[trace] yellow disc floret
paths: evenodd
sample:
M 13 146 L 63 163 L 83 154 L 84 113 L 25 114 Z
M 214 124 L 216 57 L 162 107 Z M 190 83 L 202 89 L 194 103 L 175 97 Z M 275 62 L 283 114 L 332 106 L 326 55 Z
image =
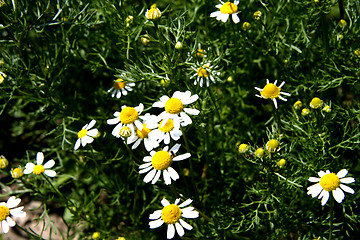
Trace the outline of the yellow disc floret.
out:
M 16 168 L 12 170 L 11 173 L 12 177 L 15 178 L 21 178 L 19 177 L 23 176 L 23 169 L 19 168 Z
M 261 158 L 264 156 L 264 150 L 262 148 L 258 148 L 255 152 L 255 156 Z
M 172 158 L 170 154 L 166 151 L 157 151 L 152 157 L 152 166 L 157 170 L 164 170 L 168 168 L 172 163 Z
M 320 182 L 321 187 L 325 190 L 329 192 L 333 190 L 334 190 L 340 186 L 340 180 L 338 176 L 334 173 L 328 173 L 330 174 L 326 174 L 322 177 L 321 178 L 319 184 Z
M 144 125 L 143 123 L 143 127 L 141 131 L 138 129 L 137 128 L 136 133 L 138 137 L 143 139 L 148 137 L 148 135 L 151 131 L 151 129 L 147 128 L 145 123 Z
M 9 208 L 5 206 L 0 206 L 0 222 L 6 219 L 10 214 Z
M 301 109 L 303 105 L 301 101 L 296 101 L 293 106 L 295 106 L 293 107 L 297 110 Z
M 282 89 L 276 86 L 276 85 L 272 83 L 268 83 L 268 85 L 267 83 L 261 92 L 260 92 L 263 97 L 267 99 L 268 98 L 269 98 L 273 99 L 279 97 L 281 90 Z
M 156 4 L 153 4 L 149 10 L 148 10 L 146 14 L 146 18 L 150 20 L 154 20 L 160 17 L 161 17 L 161 13 L 159 9 L 158 9 Z
M 240 144 L 238 148 L 239 153 L 244 153 L 248 151 L 249 147 L 249 145 L 245 144 Z
M 173 130 L 174 126 L 173 121 L 172 119 L 168 119 L 165 125 L 161 127 L 163 120 L 160 122 L 159 126 L 159 130 L 161 130 L 163 132 L 169 132 Z
M 168 224 L 172 224 L 176 223 L 180 219 L 182 211 L 181 210 L 178 206 L 174 204 L 170 204 L 163 208 L 161 216 L 163 221 Z
M 130 128 L 126 126 L 122 128 L 119 133 L 120 135 L 121 136 L 125 138 L 131 136 L 132 132 Z
M 86 136 L 87 132 L 87 130 L 85 129 L 83 129 L 79 131 L 78 134 L 78 138 L 82 138 L 82 137 Z
M 138 113 L 136 109 L 132 107 L 126 107 L 121 111 L 120 116 L 120 121 L 124 124 L 128 124 L 133 123 L 137 118 L 138 120 Z
M 272 139 L 268 141 L 266 145 L 266 149 L 271 152 L 275 152 L 276 150 L 279 146 L 279 142 L 277 140 L 273 139 Z
M 171 114 L 176 114 L 180 113 L 183 109 L 183 104 L 180 99 L 176 98 L 171 98 L 166 102 L 165 107 L 166 112 L 170 113 Z
M 238 9 L 237 5 L 236 5 L 233 3 L 229 2 L 225 2 L 221 8 L 220 9 L 221 13 L 226 14 L 232 14 L 236 13 Z
M 37 175 L 39 175 L 45 171 L 45 169 L 43 165 L 35 165 L 34 170 L 33 168 L 33 173 Z
M 205 56 L 204 51 L 203 49 L 197 49 L 197 51 L 196 55 L 199 57 L 204 57 Z
M 323 103 L 323 101 L 319 98 L 316 97 L 312 99 L 310 103 L 310 107 L 316 109 L 322 107 Z
M 118 78 L 120 79 L 117 79 L 114 83 L 114 88 L 117 90 L 122 89 L 126 86 L 126 82 L 122 79 Z
M 2 154 L 0 157 L 0 167 L 1 169 L 7 167 L 8 165 L 8 161 Z
M 206 78 L 210 76 L 210 72 L 206 69 L 209 69 L 209 66 L 207 65 L 203 65 L 203 66 L 198 68 L 197 73 L 199 76 L 200 77 L 206 77 Z

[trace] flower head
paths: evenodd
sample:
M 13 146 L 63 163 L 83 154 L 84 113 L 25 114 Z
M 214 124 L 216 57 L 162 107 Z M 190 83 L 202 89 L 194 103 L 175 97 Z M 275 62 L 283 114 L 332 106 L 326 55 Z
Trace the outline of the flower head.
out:
M 160 177 L 161 173 L 163 173 L 163 178 L 166 185 L 171 184 L 171 178 L 175 181 L 180 178 L 178 174 L 171 166 L 174 161 L 180 161 L 188 158 L 192 155 L 189 153 L 182 154 L 180 155 L 174 156 L 179 149 L 181 145 L 176 143 L 169 151 L 167 145 L 163 150 L 159 151 L 151 151 L 149 156 L 144 157 L 143 160 L 145 163 L 139 166 L 140 171 L 139 172 L 140 174 L 148 172 L 144 178 L 144 182 L 147 183 L 151 181 L 152 185 L 156 183 Z
M 196 64 L 199 66 L 193 67 L 194 66 L 191 67 L 196 73 L 189 78 L 191 79 L 195 78 L 194 85 L 197 85 L 199 82 L 200 87 L 202 87 L 203 86 L 203 82 L 205 82 L 207 87 L 209 87 L 210 81 L 211 80 L 214 84 L 215 82 L 215 78 L 221 73 L 215 69 L 218 67 L 215 65 L 211 65 L 210 63 L 206 63 L 202 62 L 201 64 Z
M 161 17 L 161 13 L 162 14 L 160 10 L 158 9 L 156 4 L 151 5 L 151 8 L 146 11 L 145 16 L 148 20 L 155 20 Z
M 262 148 L 258 148 L 255 152 L 255 156 L 261 158 L 264 156 L 264 149 Z
M 250 30 L 251 26 L 252 25 L 248 22 L 244 22 L 242 26 L 243 30 L 246 31 Z
M 270 152 L 275 152 L 279 147 L 279 143 L 276 139 L 273 139 L 269 140 L 266 144 L 266 149 Z
M 182 131 L 180 129 L 180 123 L 179 121 L 175 121 L 172 119 L 168 119 L 166 123 L 164 125 L 163 122 L 164 120 L 160 119 L 162 118 L 157 118 L 157 120 L 153 122 L 157 124 L 156 129 L 155 129 L 149 133 L 149 136 L 154 139 L 159 143 L 163 140 L 165 144 L 169 144 L 170 142 L 170 138 L 171 138 L 175 141 L 179 140 L 182 135 Z
M 238 8 L 239 0 L 235 0 L 234 3 L 230 2 L 224 2 L 220 0 L 221 4 L 216 5 L 216 9 L 217 8 L 220 10 L 210 14 L 210 17 L 216 17 L 217 20 L 221 20 L 222 22 L 226 22 L 231 14 L 232 18 L 232 19 L 235 24 L 236 24 L 240 22 L 240 18 L 237 16 L 238 12 Z
M 312 99 L 310 103 L 310 107 L 315 109 L 319 108 L 323 106 L 323 102 L 320 98 L 316 97 Z
M 331 192 L 335 200 L 339 203 L 341 203 L 345 196 L 344 191 L 348 193 L 354 194 L 355 192 L 353 189 L 343 184 L 347 184 L 355 182 L 355 179 L 351 177 L 344 178 L 348 172 L 346 169 L 342 169 L 337 174 L 331 173 L 328 169 L 326 172 L 322 171 L 318 172 L 320 178 L 314 177 L 310 177 L 308 180 L 311 182 L 317 182 L 317 183 L 307 188 L 308 191 L 307 194 L 311 194 L 313 198 L 319 195 L 318 199 L 322 199 L 321 203 L 324 206 L 328 200 Z
M 323 106 L 325 107 L 321 110 L 326 112 L 328 113 L 331 112 L 331 107 L 329 105 L 325 105 L 327 106 Z
M 135 86 L 135 83 L 130 82 L 126 82 L 126 81 L 120 78 L 119 78 L 115 80 L 112 87 L 107 91 L 110 92 L 112 97 L 120 98 L 122 94 L 123 96 L 127 95 L 128 91 L 132 91 L 133 89 L 131 88 Z
M 150 228 L 152 229 L 160 227 L 161 225 L 165 223 L 168 225 L 167 230 L 167 239 L 172 239 L 175 235 L 175 230 L 181 238 L 185 233 L 184 228 L 188 230 L 192 230 L 192 226 L 186 222 L 181 218 L 199 218 L 199 213 L 192 207 L 188 206 L 193 201 L 190 199 L 188 199 L 179 205 L 180 199 L 176 199 L 174 204 L 170 204 L 170 202 L 164 198 L 161 202 L 163 206 L 163 209 L 157 210 L 149 216 L 150 221 L 149 224 Z
M 113 125 L 117 124 L 113 130 L 112 135 L 116 137 L 121 137 L 120 132 L 124 129 L 122 128 L 127 127 L 131 130 L 131 134 L 135 132 L 135 127 L 141 131 L 143 127 L 143 125 L 139 120 L 140 115 L 143 110 L 144 106 L 141 102 L 137 107 L 131 107 L 124 105 L 121 108 L 121 112 L 116 112 L 113 114 L 115 118 L 107 120 L 107 124 L 112 125 Z
M 285 167 L 286 161 L 285 159 L 284 159 L 280 159 L 278 163 L 278 165 L 281 169 L 284 165 Z
M 270 99 L 274 102 L 275 108 L 278 108 L 276 98 L 278 98 L 284 101 L 288 101 L 280 95 L 292 96 L 290 94 L 285 92 L 281 92 L 281 89 L 285 82 L 283 82 L 278 86 L 276 86 L 277 82 L 277 80 L 273 83 L 269 83 L 269 81 L 267 78 L 267 83 L 263 89 L 256 87 L 254 88 L 259 91 L 261 95 L 256 95 L 256 96 L 261 98 Z
M 55 161 L 51 159 L 52 160 L 47 161 L 43 166 L 42 164 L 44 160 L 44 156 L 42 152 L 38 152 L 36 158 L 36 165 L 33 163 L 28 163 L 25 165 L 25 169 L 23 172 L 24 174 L 28 174 L 33 173 L 37 175 L 39 175 L 43 173 L 48 176 L 50 177 L 54 177 L 56 176 L 56 172 L 53 170 L 48 170 L 55 165 Z
M 6 74 L 0 71 L 0 84 L 2 84 L 4 80 L 7 76 Z
M 154 103 L 152 107 L 165 108 L 165 110 L 158 116 L 163 120 L 161 126 L 162 127 L 167 123 L 168 119 L 172 119 L 176 122 L 179 121 L 182 127 L 191 124 L 192 121 L 188 114 L 193 115 L 198 115 L 200 111 L 196 109 L 187 108 L 183 106 L 195 102 L 198 98 L 198 94 L 192 95 L 190 91 L 182 92 L 176 91 L 171 98 L 165 95 L 160 98 L 160 101 Z
M 88 124 L 84 125 L 80 131 L 78 133 L 78 138 L 74 146 L 74 150 L 76 150 L 80 147 L 80 143 L 84 148 L 87 143 L 92 143 L 94 139 L 93 137 L 95 137 L 99 132 L 96 128 L 94 129 L 90 129 L 95 125 L 96 121 L 97 120 L 93 120 Z
M 296 101 L 293 106 L 296 110 L 297 110 L 301 109 L 303 105 L 301 101 Z
M 256 11 L 255 13 L 254 11 L 253 18 L 256 20 L 260 20 L 262 15 L 262 12 L 260 11 Z
M 8 161 L 2 154 L 0 157 L 0 168 L 2 169 L 7 167 L 8 165 Z
M 13 178 L 18 178 L 22 177 L 24 173 L 23 174 L 23 169 L 21 168 L 14 168 L 13 170 L 12 168 L 10 172 Z
M 17 224 L 16 223 L 10 216 L 10 215 L 14 217 L 20 217 L 22 218 L 26 216 L 26 212 L 21 211 L 25 207 L 17 207 L 21 200 L 20 198 L 17 198 L 13 196 L 9 198 L 7 202 L 1 202 L 0 205 L 0 218 L 2 229 L 5 234 L 9 231 L 9 227 L 13 227 Z
M 240 144 L 238 148 L 239 153 L 244 153 L 248 151 L 250 147 L 249 146 L 248 144 Z
M 302 108 L 301 114 L 302 116 L 306 116 L 310 114 L 310 110 L 308 108 L 304 108 L 303 110 Z

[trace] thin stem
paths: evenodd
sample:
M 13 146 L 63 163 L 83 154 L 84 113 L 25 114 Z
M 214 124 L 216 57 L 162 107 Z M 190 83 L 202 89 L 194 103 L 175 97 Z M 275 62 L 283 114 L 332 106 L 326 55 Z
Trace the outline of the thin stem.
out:
M 332 239 L 333 224 L 334 212 L 334 200 L 331 196 L 330 199 L 330 224 L 329 239 L 330 240 Z

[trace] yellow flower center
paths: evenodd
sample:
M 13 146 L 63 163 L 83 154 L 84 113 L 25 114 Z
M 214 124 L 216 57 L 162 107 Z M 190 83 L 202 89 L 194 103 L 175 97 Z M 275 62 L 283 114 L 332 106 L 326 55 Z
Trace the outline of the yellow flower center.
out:
M 255 152 L 255 156 L 261 158 L 264 156 L 264 150 L 262 148 L 258 148 Z
M 240 144 L 239 148 L 238 146 L 238 151 L 241 153 L 245 153 L 249 148 L 250 147 L 246 144 Z
M 204 57 L 205 53 L 204 55 L 204 50 L 202 49 L 197 49 L 197 51 L 196 55 L 199 57 Z
M 154 20 L 155 19 L 159 18 L 161 15 L 160 11 L 156 6 L 156 4 L 153 4 L 148 12 L 147 18 L 150 19 Z
M 159 151 L 155 153 L 152 158 L 152 165 L 155 169 L 159 170 L 163 170 L 168 168 L 172 163 L 172 158 L 170 154 L 166 151 Z
M 143 128 L 141 132 L 138 128 L 136 131 L 136 133 L 138 137 L 143 139 L 148 137 L 148 135 L 151 131 L 151 129 L 147 128 L 145 123 L 144 125 L 143 123 Z
M 180 219 L 182 211 L 181 210 L 178 206 L 174 204 L 170 204 L 163 208 L 161 216 L 164 222 L 168 224 L 172 224 L 176 223 Z
M 120 79 L 117 79 L 114 83 L 114 88 L 117 90 L 122 89 L 126 86 L 126 82 L 122 79 L 118 78 Z
M 312 99 L 310 103 L 310 107 L 314 108 L 315 109 L 322 107 L 323 103 L 323 101 L 319 98 L 316 97 Z
M 128 137 L 131 136 L 132 132 L 130 128 L 126 126 L 122 128 L 119 133 L 120 135 L 120 136 L 124 137 Z
M 34 174 L 39 175 L 45 171 L 45 169 L 43 165 L 36 165 L 33 170 L 33 172 Z
M 170 113 L 171 114 L 175 114 L 180 113 L 183 109 L 183 104 L 180 99 L 176 98 L 171 98 L 166 102 L 165 107 L 166 112 Z
M 333 190 L 334 190 L 340 186 L 340 180 L 338 176 L 334 173 L 328 173 L 330 174 L 326 174 L 322 177 L 321 178 L 319 184 L 320 182 L 321 187 L 325 190 L 329 192 Z
M 227 3 L 224 3 L 222 7 L 220 9 L 221 13 L 226 14 L 231 14 L 236 13 L 238 9 L 237 5 L 234 5 L 236 4 L 229 2 L 225 2 Z
M 266 85 L 261 92 L 260 92 L 263 97 L 267 99 L 267 98 L 271 98 L 272 99 L 277 98 L 280 94 L 281 88 L 277 87 L 275 84 L 271 83 L 270 83 Z
M 277 140 L 273 139 L 271 140 L 269 140 L 266 145 L 268 151 L 269 150 L 270 152 L 274 152 L 276 149 L 277 148 L 279 147 L 279 142 Z
M 78 134 L 78 138 L 82 138 L 82 137 L 86 136 L 87 132 L 87 130 L 85 129 L 83 129 L 79 131 Z
M 206 77 L 206 78 L 210 76 L 210 72 L 206 70 L 208 69 L 206 68 L 210 68 L 209 67 L 208 65 L 203 65 L 203 66 L 198 68 L 197 72 L 200 77 Z
M 0 222 L 6 219 L 10 214 L 9 208 L 5 206 L 0 206 Z
M 300 101 L 296 101 L 294 104 L 294 108 L 297 110 L 302 108 L 302 102 Z
M 11 173 L 13 178 L 21 178 L 19 177 L 23 176 L 23 169 L 19 168 L 14 168 L 16 169 L 13 169 Z
M 160 122 L 159 126 L 159 130 L 161 130 L 163 132 L 171 132 L 169 131 L 173 130 L 174 126 L 173 121 L 172 119 L 168 119 L 166 123 L 163 127 L 161 127 L 163 120 Z
M 137 118 L 138 120 L 138 113 L 135 108 L 131 107 L 126 107 L 121 111 L 120 116 L 120 121 L 124 124 L 128 124 L 133 123 Z
M 1 169 L 7 167 L 8 165 L 8 161 L 4 156 L 0 156 L 0 167 Z

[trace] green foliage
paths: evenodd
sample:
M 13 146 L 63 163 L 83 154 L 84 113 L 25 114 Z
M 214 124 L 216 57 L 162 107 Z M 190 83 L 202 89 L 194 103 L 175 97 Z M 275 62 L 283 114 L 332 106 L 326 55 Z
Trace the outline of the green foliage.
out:
M 199 218 L 187 220 L 194 230 L 185 232 L 183 239 L 317 239 L 356 239 L 360 224 L 358 201 L 360 196 L 356 184 L 348 185 L 355 190 L 355 194 L 346 194 L 341 205 L 332 199 L 322 208 L 320 200 L 307 195 L 307 188 L 313 184 L 307 180 L 322 170 L 336 173 L 347 168 L 350 176 L 360 181 L 359 145 L 360 97 L 359 67 L 360 59 L 360 5 L 359 1 L 310 0 L 294 1 L 280 0 L 240 1 L 237 8 L 241 23 L 235 24 L 231 18 L 225 23 L 210 16 L 220 1 L 187 0 L 181 1 L 158 0 L 157 6 L 162 12 L 161 18 L 147 20 L 144 13 L 152 6 L 146 1 L 83 1 L 67 0 L 13 1 L 7 0 L 0 8 L 0 72 L 6 74 L 0 86 L 1 153 L 9 160 L 9 166 L 2 170 L 2 196 L 7 198 L 14 195 L 23 199 L 41 201 L 44 212 L 39 218 L 29 220 L 41 222 L 49 218 L 49 213 L 56 213 L 63 218 L 69 231 L 60 233 L 56 222 L 48 222 L 47 228 L 64 239 L 91 239 L 93 232 L 100 232 L 100 239 L 115 239 L 122 236 L 128 239 L 165 239 L 166 226 L 149 230 L 149 214 L 162 208 L 161 201 L 164 197 L 172 203 L 177 199 L 193 199 L 192 206 L 201 213 Z M 156 184 L 142 182 L 146 174 L 138 174 L 144 157 L 150 155 L 142 143 L 135 149 L 123 139 L 112 136 L 114 126 L 106 123 L 124 105 L 133 107 L 144 104 L 144 113 L 158 115 L 164 110 L 152 106 L 164 95 L 171 97 L 175 91 L 189 91 L 200 98 L 187 107 L 200 110 L 199 116 L 191 115 L 192 124 L 181 127 L 182 135 L 178 141 L 171 139 L 170 148 L 178 142 L 182 145 L 177 155 L 191 153 L 191 158 L 174 163 L 174 168 L 181 177 L 167 186 L 161 178 Z M 44 152 L 46 161 L 54 158 L 57 176 L 53 178 L 31 174 L 13 180 L 9 170 L 35 161 L 37 152 Z M 291 93 L 286 102 L 277 98 L 277 110 L 271 100 L 258 98 L 259 92 L 253 87 L 264 88 L 267 79 L 286 83 L 280 91 Z M 78 132 L 94 118 L 99 134 L 92 143 L 74 150 Z M 112 97 L 108 91 L 118 77 L 136 86 L 120 98 Z M 194 84 L 201 67 L 214 78 L 207 87 L 205 79 L 203 85 Z M 270 139 L 277 139 L 281 143 L 274 153 L 265 148 Z M 43 235 L 17 225 L 31 239 L 42 239 Z M 317 109 L 311 108 L 310 103 L 315 96 L 323 100 L 323 106 Z M 244 154 L 237 151 L 240 143 L 247 143 L 250 147 Z M 264 157 L 255 157 L 255 150 L 264 147 Z M 293 104 L 299 100 L 303 107 L 296 109 Z M 259 19 L 253 18 L 256 10 L 261 12 Z M 311 112 L 304 116 L 301 112 L 304 107 Z M 278 165 L 281 158 L 286 160 L 285 166 Z M 156 151 L 166 146 L 162 141 Z M 329 105 L 329 112 L 322 108 Z

